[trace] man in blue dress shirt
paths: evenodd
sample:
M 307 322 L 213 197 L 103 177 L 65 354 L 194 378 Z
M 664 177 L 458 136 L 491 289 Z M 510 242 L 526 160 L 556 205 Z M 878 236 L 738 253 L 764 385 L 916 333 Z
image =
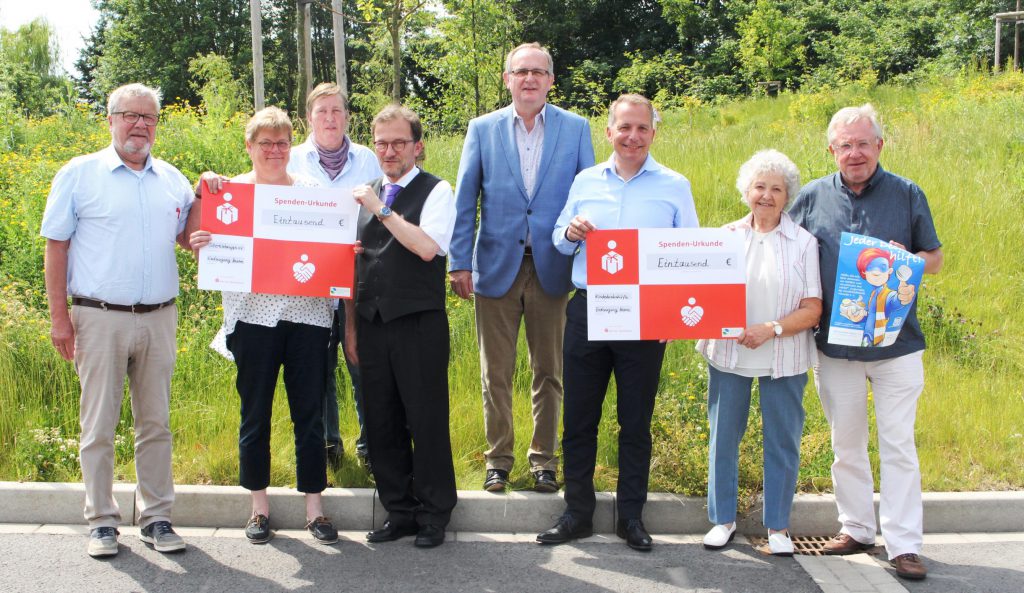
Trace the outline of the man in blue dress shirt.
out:
M 568 305 L 563 351 L 565 388 L 563 442 L 566 510 L 554 527 L 537 536 L 538 543 L 557 544 L 592 535 L 592 518 L 596 504 L 593 480 L 596 459 L 598 426 L 611 372 L 615 373 L 617 389 L 617 418 L 620 426 L 616 532 L 633 549 L 648 551 L 653 543 L 642 522 L 643 507 L 646 502 L 651 450 L 650 425 L 666 343 L 657 341 L 589 341 L 587 327 L 586 236 L 595 229 L 699 227 L 688 179 L 656 162 L 649 153 L 656 134 L 657 115 L 650 101 L 639 95 L 621 95 L 610 107 L 606 136 L 615 150 L 609 160 L 580 172 L 570 189 L 568 201 L 556 223 L 552 237 L 555 247 L 562 253 L 573 256 L 572 281 L 577 290 Z
M 171 527 L 170 518 L 174 499 L 169 422 L 170 383 L 175 361 L 178 281 L 175 241 L 188 251 L 186 223 L 194 198 L 190 184 L 176 168 L 150 155 L 160 111 L 159 92 L 137 83 L 117 88 L 108 99 L 108 122 L 113 144 L 99 152 L 74 158 L 54 176 L 42 223 L 41 235 L 46 238 L 45 277 L 51 320 L 51 339 L 60 356 L 74 362 L 81 383 L 80 456 L 86 495 L 85 516 L 90 526 L 89 556 L 97 557 L 117 555 L 117 526 L 122 518 L 112 492 L 114 465 L 114 440 L 127 375 L 130 386 L 134 423 L 140 538 L 162 553 L 183 550 L 186 545 Z

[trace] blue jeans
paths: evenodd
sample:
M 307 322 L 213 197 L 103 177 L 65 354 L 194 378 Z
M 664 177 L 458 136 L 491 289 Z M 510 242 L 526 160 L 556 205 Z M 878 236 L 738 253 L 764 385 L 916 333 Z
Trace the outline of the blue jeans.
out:
M 787 528 L 799 469 L 799 451 L 805 414 L 802 402 L 807 377 L 807 373 L 775 379 L 767 376 L 758 377 L 763 427 L 764 496 L 763 523 L 768 529 L 779 530 Z M 747 424 L 753 378 L 720 371 L 709 364 L 708 401 L 708 415 L 710 428 L 708 494 L 708 515 L 713 524 L 727 524 L 735 521 L 738 484 L 738 449 Z
M 325 441 L 328 446 L 341 445 L 337 381 L 336 369 L 340 350 L 344 359 L 351 382 L 360 433 L 356 443 L 356 452 L 364 457 L 367 453 L 367 439 L 364 424 L 362 394 L 361 384 L 358 366 L 352 364 L 344 353 L 345 314 L 343 304 L 334 314 L 328 351 L 326 382 L 323 406 L 323 421 L 325 432 Z

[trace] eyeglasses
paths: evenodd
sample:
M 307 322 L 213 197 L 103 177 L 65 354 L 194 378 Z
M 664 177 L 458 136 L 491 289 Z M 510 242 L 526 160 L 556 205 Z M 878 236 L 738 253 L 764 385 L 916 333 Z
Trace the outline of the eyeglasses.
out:
M 865 152 L 870 150 L 876 145 L 877 141 L 862 140 L 853 143 L 845 142 L 837 145 L 833 145 L 833 149 L 841 155 L 846 155 L 850 153 L 855 149 L 859 152 Z
M 130 111 L 122 111 L 120 112 L 113 112 L 112 115 L 120 115 L 124 122 L 132 125 L 136 124 L 141 117 L 147 127 L 155 127 L 159 121 L 159 114 L 142 114 Z
M 279 141 L 275 142 L 269 141 L 261 141 L 256 144 L 263 152 L 267 153 L 271 152 L 275 147 L 281 152 L 286 152 L 290 149 L 291 143 L 288 141 Z
M 543 78 L 549 76 L 550 74 L 548 70 L 544 69 L 519 68 L 510 71 L 510 74 L 516 78 L 523 79 L 527 78 L 531 74 L 537 78 Z
M 377 152 L 386 153 L 389 147 L 393 148 L 397 152 L 401 152 L 405 149 L 407 145 L 414 141 L 411 139 L 392 140 L 391 142 L 379 141 L 374 142 L 374 146 Z

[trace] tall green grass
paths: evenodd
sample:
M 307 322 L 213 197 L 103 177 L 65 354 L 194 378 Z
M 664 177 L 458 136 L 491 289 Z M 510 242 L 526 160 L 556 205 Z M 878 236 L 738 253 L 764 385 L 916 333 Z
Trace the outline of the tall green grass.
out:
M 1024 344 L 1024 313 L 1021 309 L 1024 230 L 1016 220 L 1024 202 L 1024 78 L 1018 74 L 962 76 L 928 82 L 918 87 L 854 87 L 813 94 L 792 94 L 665 113 L 652 152 L 659 161 L 690 178 L 703 226 L 719 226 L 746 213 L 733 184 L 738 166 L 757 150 L 774 146 L 797 162 L 806 181 L 835 171 L 823 134 L 829 118 L 838 107 L 872 101 L 882 114 L 887 139 L 881 162 L 887 169 L 915 180 L 927 193 L 946 256 L 943 273 L 928 278 L 918 308 L 930 345 L 925 357 L 927 384 L 919 406 L 917 433 L 925 490 L 1018 489 L 1024 487 Z M 0 156 L 0 479 L 71 480 L 80 477 L 76 460 L 65 452 L 77 437 L 77 379 L 70 364 L 61 361 L 50 346 L 42 280 L 42 245 L 37 232 L 49 182 L 57 168 L 71 157 L 108 144 L 105 123 L 80 111 L 57 118 L 17 122 L 15 149 Z M 219 295 L 195 290 L 195 264 L 188 254 L 180 253 L 183 289 L 179 305 L 179 350 L 172 397 L 175 477 L 179 483 L 236 483 L 238 402 L 233 386 L 234 368 L 206 347 L 220 322 Z M 704 364 L 687 341 L 669 344 L 655 414 L 651 488 L 697 495 L 705 493 L 707 442 Z M 471 490 L 482 485 L 484 440 L 477 349 L 472 303 L 448 296 L 451 329 L 451 428 L 458 487 Z M 194 179 L 205 168 L 236 174 L 248 167 L 241 145 L 241 117 L 225 124 L 206 121 L 195 109 L 170 108 L 158 132 L 156 152 Z M 808 412 L 803 438 L 800 489 L 810 492 L 831 489 L 829 433 L 811 382 L 804 401 Z M 525 345 L 520 335 L 514 402 L 518 459 L 511 478 L 515 486 L 529 486 L 525 453 L 531 430 Z M 279 396 L 274 409 L 272 482 L 277 485 L 294 484 L 294 451 L 285 400 Z M 617 472 L 614 385 L 605 403 L 596 477 L 600 489 L 613 489 Z M 761 477 L 760 416 L 755 409 L 741 451 L 741 488 L 745 497 L 757 492 Z M 462 138 L 428 138 L 425 168 L 454 182 Z M 367 486 L 371 479 L 350 460 L 330 477 L 335 486 Z M 346 383 L 343 379 L 342 431 L 351 452 L 358 427 Z M 611 154 L 601 118 L 591 124 L 599 161 Z M 119 444 L 117 474 L 121 480 L 135 477 L 129 448 Z M 118 434 L 130 444 L 130 413 L 125 406 Z

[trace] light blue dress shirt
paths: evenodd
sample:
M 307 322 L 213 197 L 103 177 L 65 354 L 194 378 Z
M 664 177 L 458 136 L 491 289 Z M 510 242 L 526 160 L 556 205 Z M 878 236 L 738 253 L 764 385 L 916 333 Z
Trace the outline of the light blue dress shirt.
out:
M 365 184 L 382 176 L 383 172 L 380 167 L 375 153 L 367 147 L 353 143 L 349 139 L 349 153 L 347 161 L 340 174 L 332 180 L 320 163 L 320 156 L 311 136 L 301 145 L 292 147 L 287 172 L 306 176 L 316 180 L 321 187 L 335 188 L 340 187 L 353 187 L 358 185 Z
M 178 270 L 175 252 L 176 237 L 182 232 L 194 198 L 193 188 L 178 170 L 164 161 L 149 157 L 142 172 L 127 167 L 112 146 L 98 152 L 74 158 L 59 170 L 52 183 L 42 221 L 41 236 L 58 241 L 70 240 L 68 256 L 68 295 L 85 297 L 119 305 L 164 303 L 178 295 Z
M 699 226 L 689 182 L 684 176 L 659 164 L 649 155 L 638 173 L 629 180 L 624 180 L 615 172 L 614 153 L 609 160 L 579 172 L 571 187 L 566 205 L 557 219 L 552 237 L 555 248 L 563 254 L 574 255 L 571 280 L 577 289 L 587 288 L 586 261 L 586 241 L 578 243 L 567 239 L 565 233 L 571 220 L 579 214 L 599 229 L 683 228 Z

